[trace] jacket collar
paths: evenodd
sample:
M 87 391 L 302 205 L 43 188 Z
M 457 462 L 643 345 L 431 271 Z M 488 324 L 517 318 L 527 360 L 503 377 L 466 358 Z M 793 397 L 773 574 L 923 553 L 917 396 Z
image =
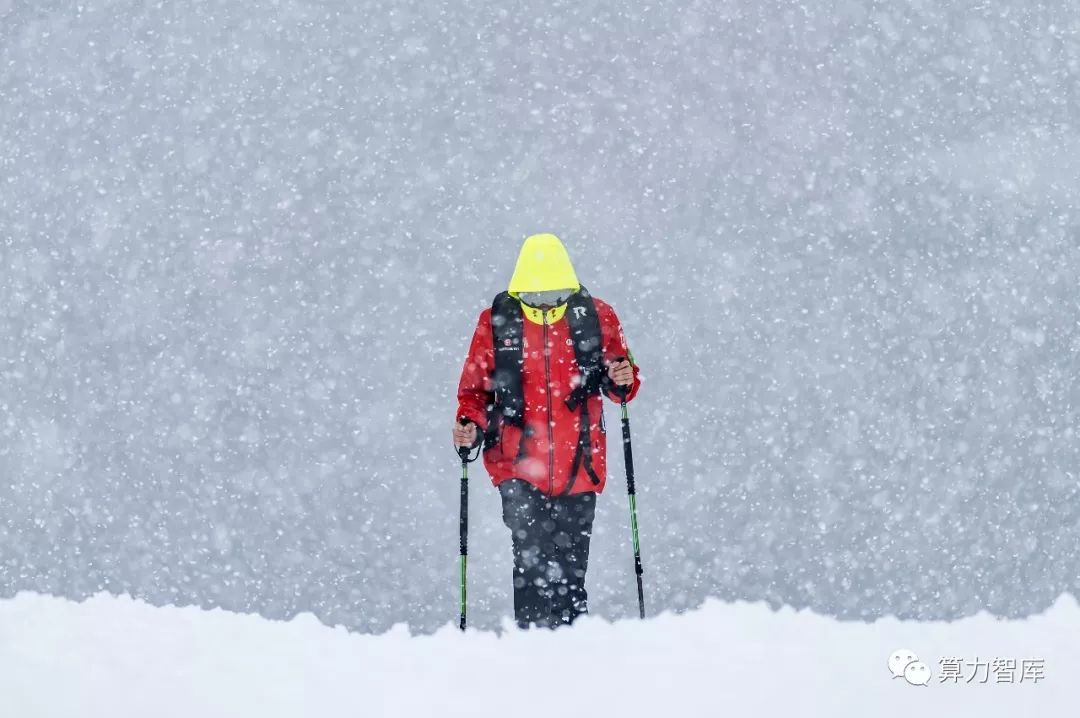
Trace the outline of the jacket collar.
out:
M 550 325 L 555 323 L 562 319 L 565 314 L 567 307 L 566 303 L 546 311 L 528 306 L 519 301 L 524 316 L 530 321 L 536 324 L 541 325 L 545 323 L 545 313 L 546 315 L 546 323 Z

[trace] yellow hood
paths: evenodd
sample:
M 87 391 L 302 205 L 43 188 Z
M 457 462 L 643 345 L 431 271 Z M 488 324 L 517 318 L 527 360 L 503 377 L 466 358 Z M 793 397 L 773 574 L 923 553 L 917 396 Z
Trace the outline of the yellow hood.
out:
M 516 298 L 520 292 L 536 292 L 570 288 L 577 292 L 580 286 L 567 252 L 561 241 L 554 234 L 537 234 L 527 238 L 522 247 L 508 289 L 509 294 Z
M 580 286 L 567 252 L 561 241 L 554 234 L 537 234 L 527 238 L 521 249 L 514 272 L 509 284 L 508 293 L 516 299 L 520 292 L 534 292 L 555 290 L 569 288 L 577 292 Z M 565 304 L 546 311 L 530 307 L 522 303 L 522 308 L 525 318 L 537 324 L 552 324 L 562 319 L 566 310 Z

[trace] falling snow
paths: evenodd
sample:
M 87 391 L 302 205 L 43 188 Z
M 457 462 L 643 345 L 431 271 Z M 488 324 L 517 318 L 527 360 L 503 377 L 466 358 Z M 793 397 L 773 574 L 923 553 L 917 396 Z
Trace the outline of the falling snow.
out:
M 428 633 L 456 618 L 457 462 L 449 443 L 457 378 L 477 314 L 508 281 L 522 237 L 543 230 L 563 237 L 584 284 L 617 309 L 644 381 L 631 411 L 649 611 L 688 611 L 712 596 L 804 608 L 839 618 L 955 618 L 980 611 L 1019 618 L 1044 609 L 1080 581 L 1078 285 L 1080 264 L 1080 16 L 1071 0 L 707 3 L 493 2 L 196 2 L 0 0 L 0 596 L 28 590 L 80 599 L 103 590 L 161 604 L 219 607 L 282 619 L 308 610 L 325 622 L 371 633 L 401 622 Z M 589 577 L 592 612 L 609 619 L 637 615 L 620 456 L 612 455 L 610 487 L 599 503 Z M 472 489 L 471 622 L 493 628 L 510 612 L 510 552 L 495 493 L 478 467 Z

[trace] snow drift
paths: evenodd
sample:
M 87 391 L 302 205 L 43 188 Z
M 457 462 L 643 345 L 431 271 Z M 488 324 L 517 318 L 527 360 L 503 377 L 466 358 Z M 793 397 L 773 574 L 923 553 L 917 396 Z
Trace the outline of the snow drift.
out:
M 150 606 L 132 599 L 99 595 L 81 603 L 26 593 L 0 604 L 0 689 L 6 718 L 154 716 L 160 718 L 315 716 L 548 716 L 569 713 L 584 716 L 904 716 L 965 715 L 969 716 L 1062 715 L 1079 697 L 1080 646 L 1073 639 L 1080 617 L 1076 600 L 1063 597 L 1046 613 L 1025 620 L 1001 621 L 984 613 L 955 622 L 847 622 L 787 608 L 774 612 L 762 604 L 708 602 L 700 611 L 679 616 L 665 614 L 645 622 L 589 619 L 561 633 L 459 632 L 449 625 L 431 636 L 412 636 L 401 624 L 382 636 L 361 635 L 323 625 L 308 613 L 286 623 L 218 610 Z M 988 661 L 996 657 L 1045 660 L 1045 676 L 1042 681 L 1003 683 L 960 680 L 958 684 L 939 682 L 937 661 L 943 657 Z M 912 649 L 936 674 L 927 687 L 917 687 L 890 676 L 885 661 L 898 648 Z

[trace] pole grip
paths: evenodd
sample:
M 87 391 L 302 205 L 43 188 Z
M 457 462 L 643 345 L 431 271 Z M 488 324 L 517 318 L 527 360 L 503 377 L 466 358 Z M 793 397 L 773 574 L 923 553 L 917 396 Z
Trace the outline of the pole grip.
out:
M 463 464 L 467 464 L 470 448 L 465 446 L 457 447 L 457 452 Z M 465 426 L 471 421 L 465 417 L 459 417 L 459 423 L 461 426 Z
M 630 387 L 616 386 L 616 390 L 620 393 L 622 400 L 621 404 L 623 409 L 621 423 L 624 454 L 624 458 L 626 469 L 628 494 L 633 497 L 636 493 L 635 474 L 634 469 L 629 418 L 626 408 L 626 396 Z M 619 361 L 623 360 L 620 356 Z
M 627 396 L 631 387 L 615 384 L 613 384 L 613 390 L 616 395 L 620 397 L 621 403 L 625 406 Z M 615 358 L 614 363 L 620 363 L 627 358 L 624 356 L 619 356 Z

